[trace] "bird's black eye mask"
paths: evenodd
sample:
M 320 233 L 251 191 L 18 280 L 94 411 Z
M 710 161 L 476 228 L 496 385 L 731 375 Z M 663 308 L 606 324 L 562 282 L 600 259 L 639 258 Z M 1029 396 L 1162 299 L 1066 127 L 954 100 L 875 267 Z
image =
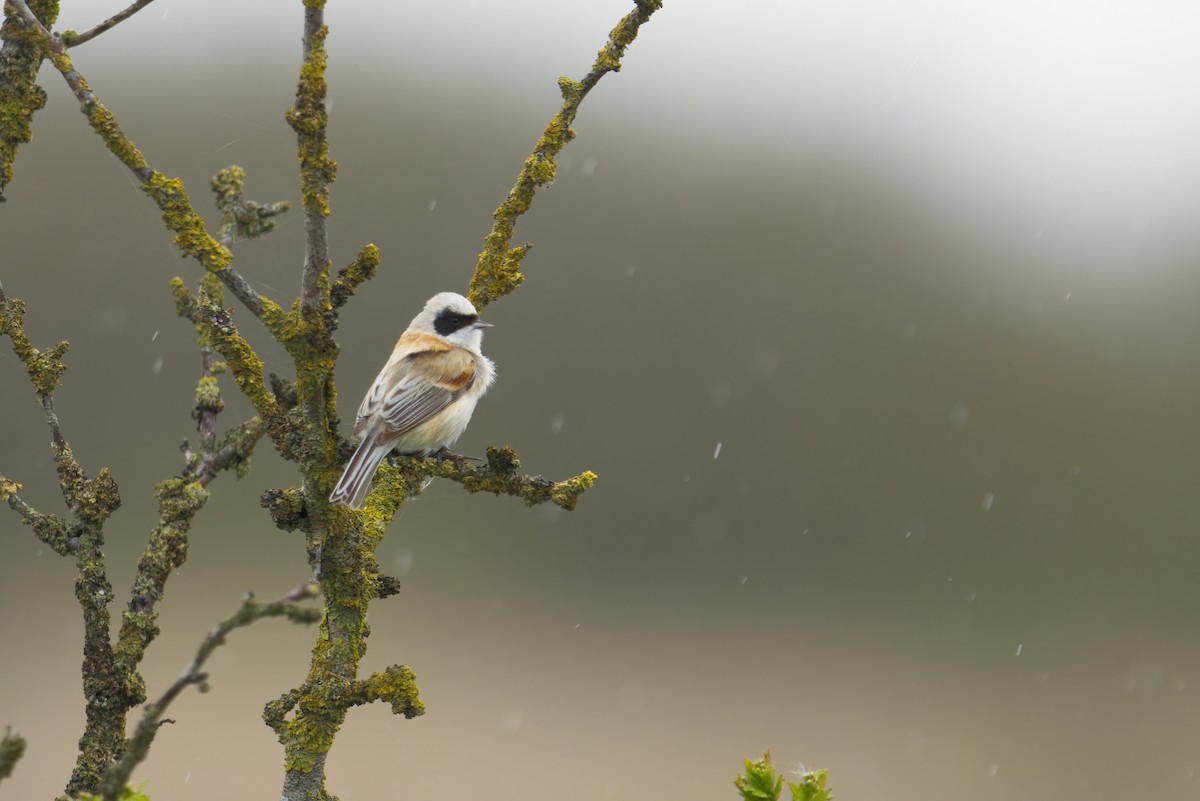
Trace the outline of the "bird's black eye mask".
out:
M 441 311 L 434 320 L 434 328 L 437 334 L 444 337 L 449 336 L 455 332 L 472 325 L 478 320 L 478 314 L 463 314 L 447 308 Z

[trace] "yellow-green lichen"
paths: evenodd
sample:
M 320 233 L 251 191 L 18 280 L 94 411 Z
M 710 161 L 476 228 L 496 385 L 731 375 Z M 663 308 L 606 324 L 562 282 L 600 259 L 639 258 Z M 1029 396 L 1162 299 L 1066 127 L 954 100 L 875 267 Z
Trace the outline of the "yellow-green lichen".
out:
M 12 168 L 19 146 L 30 141 L 32 137 L 32 116 L 46 105 L 46 92 L 35 82 L 39 67 L 46 54 L 48 43 L 40 31 L 20 21 L 14 12 L 6 15 L 0 29 L 0 38 L 4 43 L 4 57 L 0 62 L 0 200 L 3 200 L 2 192 L 13 176 Z M 30 9 L 47 25 L 52 25 L 58 14 L 58 1 L 42 2 L 31 0 Z
M 195 402 L 196 408 L 211 412 L 218 413 L 224 409 L 224 402 L 221 396 L 217 379 L 212 376 L 204 376 L 199 380 L 195 395 Z
M 313 33 L 306 45 L 307 58 L 301 68 L 295 106 L 286 113 L 287 122 L 298 134 L 302 187 L 302 200 L 305 211 L 329 217 L 329 184 L 335 180 L 337 165 L 329 156 L 329 145 L 325 133 L 328 122 L 328 115 L 325 103 L 327 88 L 325 73 L 327 62 L 325 47 L 328 27 L 322 24 Z M 322 4 L 311 7 L 321 9 Z
M 164 525 L 185 522 L 189 523 L 197 511 L 202 507 L 209 497 L 210 492 L 196 481 L 182 478 L 173 478 L 162 481 L 156 486 L 155 495 L 158 501 L 160 522 Z
M 132 170 L 145 170 L 148 165 L 142 153 L 122 131 L 115 117 L 108 109 L 98 102 L 94 102 L 83 108 L 93 129 L 101 138 L 109 150 L 127 167 Z M 66 67 L 70 67 L 69 58 Z M 60 58 L 66 59 L 66 55 Z
M 178 179 L 169 179 L 155 170 L 142 185 L 143 191 L 153 199 L 162 212 L 162 218 L 167 227 L 176 234 L 173 240 L 183 253 L 196 259 L 209 271 L 220 271 L 227 267 L 232 258 L 231 253 L 208 234 L 203 218 L 194 211 L 182 182 Z
M 21 490 L 22 485 L 11 481 L 0 475 L 0 502 L 5 502 L 13 495 Z
M 586 471 L 580 475 L 555 484 L 551 492 L 551 498 L 554 503 L 569 511 L 575 510 L 580 494 L 592 487 L 597 477 L 595 473 Z
M 330 303 L 333 308 L 338 308 L 344 305 L 354 293 L 358 286 L 374 277 L 380 262 L 380 254 L 378 248 L 373 244 L 367 244 L 360 252 L 354 261 L 340 270 L 330 289 Z

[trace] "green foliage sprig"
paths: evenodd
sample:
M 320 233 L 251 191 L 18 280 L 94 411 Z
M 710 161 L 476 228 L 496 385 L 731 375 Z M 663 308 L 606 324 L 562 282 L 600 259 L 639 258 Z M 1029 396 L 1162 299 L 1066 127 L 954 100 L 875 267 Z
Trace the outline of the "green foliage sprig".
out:
M 743 801 L 778 801 L 781 795 L 784 779 L 776 770 L 772 763 L 771 754 L 769 750 L 758 760 L 744 759 L 744 774 L 740 774 L 733 782 Z M 832 791 L 827 786 L 827 776 L 824 770 L 802 772 L 799 782 L 787 781 L 792 801 L 834 801 Z

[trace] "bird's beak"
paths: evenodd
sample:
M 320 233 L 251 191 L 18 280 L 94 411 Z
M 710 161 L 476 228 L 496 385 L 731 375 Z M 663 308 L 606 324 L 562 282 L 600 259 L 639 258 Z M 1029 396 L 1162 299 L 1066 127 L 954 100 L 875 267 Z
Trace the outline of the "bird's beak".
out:
M 474 324 L 474 328 L 479 329 L 494 327 L 492 323 L 481 321 L 476 321 Z

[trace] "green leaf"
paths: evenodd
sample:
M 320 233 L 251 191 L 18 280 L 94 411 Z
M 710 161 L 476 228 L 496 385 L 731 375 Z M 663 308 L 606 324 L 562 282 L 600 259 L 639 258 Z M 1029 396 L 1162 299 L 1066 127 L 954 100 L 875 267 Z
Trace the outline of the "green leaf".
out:
M 737 777 L 734 781 L 735 786 L 744 801 L 778 801 L 782 788 L 783 778 L 777 774 L 771 762 L 771 757 L 769 749 L 760 760 L 744 760 L 745 774 Z
M 792 797 L 792 801 L 832 801 L 833 797 L 832 791 L 827 788 L 827 775 L 825 770 L 807 772 L 802 775 L 799 783 L 788 782 Z

